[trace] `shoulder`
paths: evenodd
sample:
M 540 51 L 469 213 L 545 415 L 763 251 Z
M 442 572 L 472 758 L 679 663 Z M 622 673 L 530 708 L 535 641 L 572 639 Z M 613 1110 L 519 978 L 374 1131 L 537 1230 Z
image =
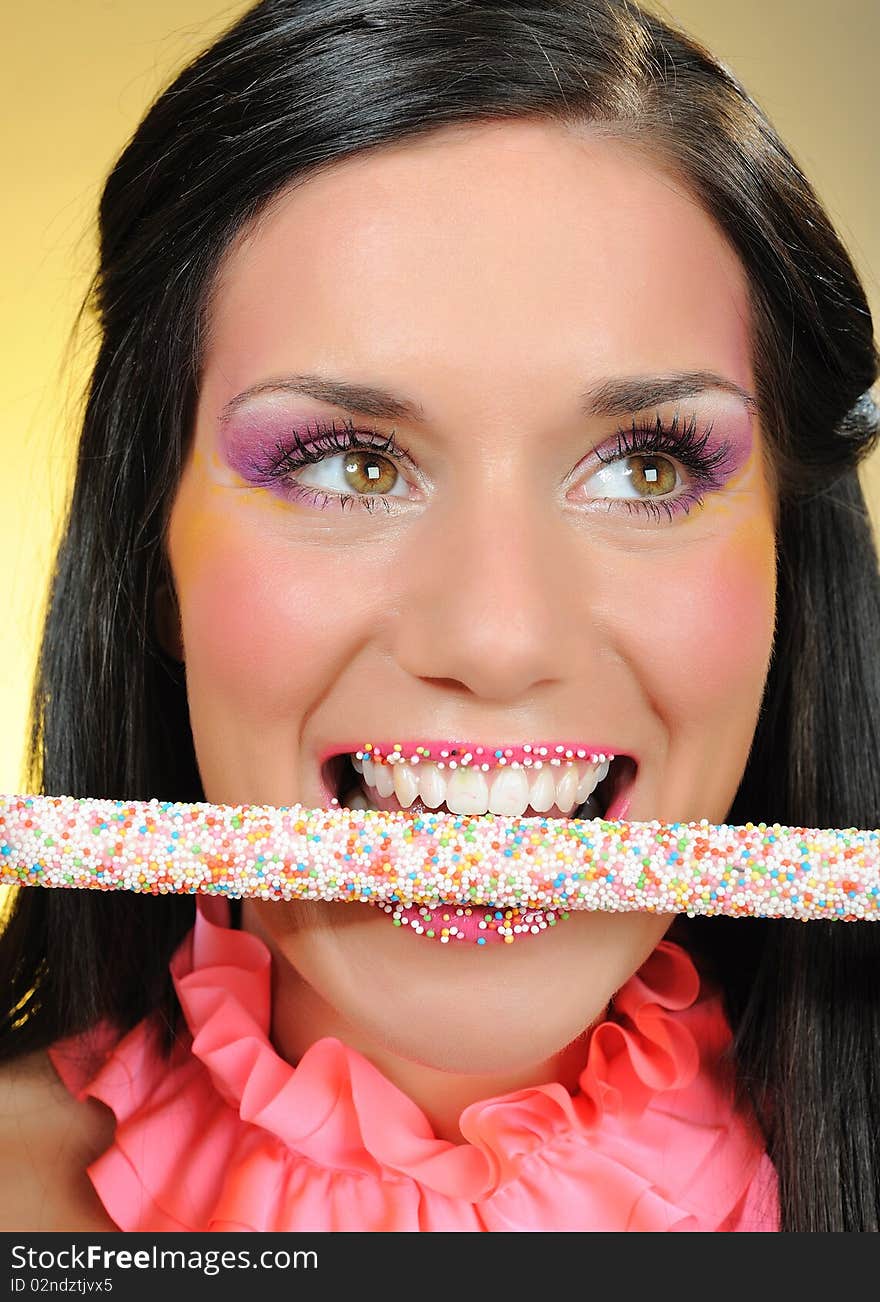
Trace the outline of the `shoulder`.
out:
M 116 1122 L 108 1108 L 94 1099 L 77 1102 L 60 1081 L 44 1049 L 0 1066 L 0 1231 L 102 1231 L 118 1229 L 105 1212 L 85 1170 L 112 1142 Z

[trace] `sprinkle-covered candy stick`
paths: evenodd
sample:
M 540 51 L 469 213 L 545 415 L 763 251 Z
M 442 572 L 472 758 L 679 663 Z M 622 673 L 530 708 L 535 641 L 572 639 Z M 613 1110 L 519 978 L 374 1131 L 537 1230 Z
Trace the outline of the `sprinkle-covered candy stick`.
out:
M 343 901 L 376 904 L 419 929 L 443 907 L 501 919 L 499 939 L 542 928 L 574 910 L 630 911 L 851 921 L 880 919 L 880 831 L 803 828 L 761 823 L 739 826 L 701 822 L 618 821 L 358 809 L 123 800 L 36 795 L 4 795 L 0 797 L 0 880 L 1 884 L 150 893 L 221 894 L 231 898 Z

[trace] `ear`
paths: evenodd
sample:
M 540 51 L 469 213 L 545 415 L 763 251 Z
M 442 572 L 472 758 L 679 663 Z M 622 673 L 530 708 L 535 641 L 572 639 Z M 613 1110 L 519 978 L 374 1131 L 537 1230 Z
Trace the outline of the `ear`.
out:
M 153 608 L 155 629 L 161 648 L 170 658 L 181 664 L 185 661 L 179 609 L 175 598 L 166 582 L 157 587 L 154 596 Z

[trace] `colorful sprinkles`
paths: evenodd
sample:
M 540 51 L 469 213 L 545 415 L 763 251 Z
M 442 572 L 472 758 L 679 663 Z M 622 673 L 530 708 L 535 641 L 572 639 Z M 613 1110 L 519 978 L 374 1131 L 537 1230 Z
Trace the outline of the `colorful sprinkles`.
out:
M 389 915 L 395 926 L 408 926 L 412 932 L 443 943 L 467 941 L 475 942 L 479 946 L 500 942 L 513 943 L 518 936 L 538 934 L 558 924 L 559 919 L 566 920 L 571 916 L 567 911 L 556 912 L 523 908 L 496 909 L 485 905 L 422 905 L 406 907 L 401 903 L 383 903 L 378 906 Z
M 380 744 L 367 743 L 354 753 L 358 760 L 370 759 L 374 764 L 393 766 L 401 761 L 416 766 L 422 761 L 435 763 L 439 769 L 478 768 L 487 773 L 495 767 L 532 768 L 539 770 L 545 766 L 559 767 L 579 759 L 598 764 L 614 756 L 611 752 L 595 752 L 582 747 L 522 745 L 522 746 L 492 749 L 476 746 L 472 748 L 435 748 L 435 752 L 424 746 L 409 747 L 407 754 L 401 742 L 385 749 Z
M 364 902 L 393 908 L 487 905 L 498 911 L 512 910 L 513 925 L 528 912 L 557 915 L 574 910 L 631 911 L 854 921 L 880 918 L 880 831 L 855 829 L 812 829 L 761 823 L 739 826 L 692 822 L 573 820 L 418 812 L 184 803 L 35 795 L 0 795 L 0 884 L 152 893 L 200 893 L 279 900 L 303 899 Z

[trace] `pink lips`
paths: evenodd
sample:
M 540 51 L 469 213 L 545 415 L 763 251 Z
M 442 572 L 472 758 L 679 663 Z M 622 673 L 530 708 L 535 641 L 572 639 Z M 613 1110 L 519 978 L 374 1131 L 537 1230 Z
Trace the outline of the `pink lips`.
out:
M 493 909 L 487 906 L 457 906 L 453 904 L 432 907 L 395 905 L 389 912 L 395 925 L 408 928 L 414 933 L 443 944 L 459 944 L 463 942 L 480 947 L 495 944 L 509 944 L 522 938 L 530 938 L 553 929 L 561 918 L 566 919 L 569 915 L 528 909 Z
M 412 740 L 387 743 L 376 742 L 359 745 L 352 753 L 361 752 L 380 762 L 396 752 L 406 759 L 415 757 L 451 767 L 478 765 L 493 768 L 510 764 L 531 765 L 538 761 L 543 763 L 562 762 L 573 759 L 590 759 L 602 755 L 609 759 L 616 753 L 612 748 L 578 742 L 527 743 L 507 746 L 456 740 Z

